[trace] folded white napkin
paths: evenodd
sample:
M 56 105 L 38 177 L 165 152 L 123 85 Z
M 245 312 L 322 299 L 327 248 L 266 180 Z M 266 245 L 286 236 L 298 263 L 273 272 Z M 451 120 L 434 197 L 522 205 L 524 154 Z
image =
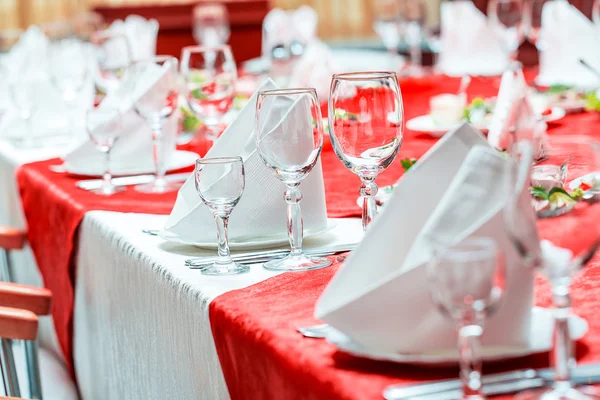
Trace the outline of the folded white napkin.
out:
M 521 68 L 515 68 L 507 70 L 503 73 L 495 106 L 489 128 L 488 141 L 494 148 L 508 150 L 513 140 L 521 141 L 524 140 L 533 142 L 540 141 L 545 135 L 547 126 L 539 114 L 535 112 L 530 102 L 528 95 L 529 88 L 526 82 Z
M 156 55 L 156 44 L 159 27 L 159 23 L 153 19 L 147 20 L 141 16 L 133 15 L 129 15 L 124 21 L 120 20 L 115 20 L 107 30 L 117 32 L 125 35 L 128 40 L 132 54 L 133 61 L 136 61 L 149 58 Z
M 471 1 L 456 1 L 454 2 L 442 2 L 441 7 L 441 43 L 438 68 L 444 73 L 451 76 L 472 75 L 497 75 L 502 73 L 509 64 L 509 54 L 503 50 L 500 43 L 488 23 L 485 15 L 479 11 Z
M 592 72 L 580 64 L 579 59 L 583 59 L 595 69 L 600 72 L 600 49 L 598 45 L 600 38 L 600 33 L 594 26 L 592 22 L 575 7 L 565 1 L 551 1 L 545 3 L 542 12 L 542 27 L 539 40 L 542 47 L 540 55 L 540 71 L 535 83 L 545 86 L 560 84 L 570 85 L 585 88 L 594 88 L 600 86 L 600 79 Z
M 139 116 L 133 108 L 134 102 L 158 85 L 165 73 L 165 67 L 151 66 L 140 76 L 126 75 L 122 84 L 116 91 L 107 95 L 98 108 L 116 109 L 120 110 L 122 117 L 122 132 L 111 152 L 110 167 L 112 171 L 142 170 L 147 171 L 152 171 L 154 167 L 152 138 L 151 129 L 146 120 Z M 96 148 L 92 140 L 88 140 L 64 157 L 65 168 L 72 171 L 85 170 L 102 171 L 104 161 L 103 156 Z M 176 111 L 163 125 L 163 132 L 164 142 L 163 148 L 165 161 L 169 166 L 169 161 L 175 150 L 177 129 L 178 129 L 178 116 Z
M 311 87 L 316 88 L 320 101 L 327 101 L 331 81 L 331 77 L 334 72 L 334 59 L 330 48 L 324 43 L 317 39 L 315 39 L 308 44 L 302 56 L 294 65 L 290 81 L 290 87 Z
M 258 91 L 277 88 L 270 78 L 258 90 L 240 112 L 238 116 L 219 138 L 205 157 L 241 156 L 244 162 L 246 178 L 245 190 L 231 217 L 229 227 L 229 238 L 239 241 L 248 238 L 281 236 L 285 237 L 287 231 L 286 222 L 286 203 L 283 198 L 286 187 L 275 175 L 271 169 L 265 166 L 259 155 L 253 133 L 254 118 Z M 195 188 L 193 173 L 178 192 L 177 200 L 165 226 L 165 235 L 187 242 L 215 242 L 214 221 L 209 209 L 201 202 Z M 300 189 L 304 197 L 301 204 L 305 232 L 324 229 L 327 225 L 325 195 L 321 164 L 319 160 L 307 178 L 301 182 Z M 287 107 L 289 111 L 285 119 L 296 119 L 296 112 L 303 113 L 304 102 L 299 102 L 296 107 L 291 104 L 272 104 L 273 107 Z M 281 157 L 295 157 L 292 147 L 282 144 Z M 280 126 L 285 126 L 290 120 L 278 125 L 275 120 L 271 120 L 268 126 L 273 126 L 272 132 L 278 136 Z M 303 145 L 298 137 L 290 137 L 291 143 L 297 140 L 297 145 Z M 273 115 L 281 115 L 281 110 L 274 110 Z
M 407 353 L 416 353 L 440 349 L 454 349 L 456 345 L 455 324 L 440 313 L 431 299 L 427 279 L 427 263 L 432 257 L 432 241 L 450 247 L 471 236 L 487 236 L 495 239 L 506 260 L 507 274 L 507 289 L 502 307 L 486 324 L 483 340 L 484 345 L 521 346 L 528 343 L 533 291 L 533 276 L 522 264 L 506 234 L 501 213 L 507 198 L 507 192 L 503 183 L 506 159 L 488 146 L 480 132 L 468 125 L 463 126 L 443 137 L 399 182 L 389 202 L 366 233 L 364 239 L 329 284 L 316 305 L 315 315 L 361 344 L 374 349 Z M 436 185 L 422 185 L 435 180 Z

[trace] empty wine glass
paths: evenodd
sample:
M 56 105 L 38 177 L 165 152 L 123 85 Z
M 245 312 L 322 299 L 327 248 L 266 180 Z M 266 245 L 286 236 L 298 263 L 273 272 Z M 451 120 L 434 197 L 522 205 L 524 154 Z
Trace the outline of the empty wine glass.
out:
M 206 46 L 214 47 L 226 44 L 230 36 L 230 26 L 228 14 L 226 7 L 221 4 L 200 4 L 194 7 L 193 16 L 193 36 L 197 43 Z
M 303 233 L 303 221 L 299 204 L 303 197 L 298 187 L 308 175 L 316 164 L 323 145 L 323 128 L 319 101 L 315 88 L 298 88 L 261 91 L 258 96 L 254 134 L 259 154 L 263 161 L 287 187 L 285 198 L 287 205 L 287 225 L 291 248 L 290 254 L 284 258 L 270 261 L 263 265 L 267 269 L 281 271 L 301 271 L 322 268 L 331 265 L 331 261 L 325 258 L 310 257 L 304 254 L 302 249 Z
M 219 125 L 223 116 L 232 107 L 235 94 L 235 86 L 237 78 L 237 71 L 235 61 L 228 45 L 213 47 L 202 46 L 186 47 L 182 50 L 181 65 L 181 72 L 185 80 L 185 95 L 189 105 L 193 112 L 198 115 L 206 127 L 207 131 L 207 137 L 213 142 L 218 138 L 220 131 Z
M 110 195 L 125 190 L 121 187 L 115 187 L 112 183 L 112 178 L 110 170 L 110 152 L 120 136 L 122 132 L 122 118 L 119 110 L 110 108 L 94 108 L 87 111 L 86 116 L 86 129 L 90 138 L 98 150 L 103 153 L 104 159 L 104 169 L 102 187 L 91 191 L 97 194 L 104 195 Z
M 497 38 L 512 60 L 515 61 L 517 58 L 518 49 L 525 37 L 524 32 L 529 30 L 527 19 L 523 21 L 524 7 L 524 0 L 490 0 L 488 4 L 488 19 L 493 30 Z
M 406 69 L 402 71 L 404 75 L 413 76 L 420 76 L 423 74 L 422 61 L 422 51 L 421 46 L 425 30 L 426 12 L 426 5 L 423 0 L 401 0 L 403 20 L 405 21 L 405 40 L 408 46 L 410 60 L 410 64 Z
M 213 265 L 202 270 L 202 274 L 211 275 L 233 275 L 248 272 L 250 267 L 233 262 L 231 257 L 228 242 L 228 218 L 242 196 L 245 186 L 245 174 L 243 160 L 239 157 L 223 157 L 221 158 L 206 158 L 197 160 L 195 170 L 195 184 L 197 192 L 203 203 L 208 206 L 214 217 L 217 227 L 218 258 Z
M 485 237 L 472 237 L 448 248 L 434 250 L 434 256 L 428 266 L 428 285 L 433 301 L 442 314 L 452 319 L 457 326 L 460 374 L 464 399 L 483 399 L 481 347 L 480 341 L 485 320 L 498 309 L 505 287 L 505 269 L 503 263 L 499 261 L 495 240 Z
M 403 106 L 401 93 L 396 74 L 392 72 L 356 72 L 333 75 L 328 106 L 329 132 L 335 153 L 345 166 L 359 177 L 362 183 L 360 193 L 363 198 L 362 226 L 364 230 L 376 214 L 375 196 L 378 190 L 375 180 L 380 173 L 390 166 L 398 154 L 402 143 L 403 133 Z
M 600 224 L 590 222 L 600 219 L 600 205 L 596 201 L 600 195 L 600 142 L 585 136 L 570 135 L 563 137 L 553 135 L 543 149 L 547 164 L 561 165 L 569 158 L 564 189 L 570 191 L 581 190 L 584 199 L 577 202 L 563 192 L 553 192 L 548 199 L 548 207 L 554 207 L 554 217 L 537 221 L 531 209 L 532 199 L 529 193 L 532 178 L 531 167 L 534 152 L 530 142 L 521 141 L 513 146 L 513 157 L 519 162 L 507 163 L 507 190 L 510 196 L 504 211 L 505 226 L 509 237 L 528 267 L 541 270 L 550 281 L 555 312 L 553 363 L 555 374 L 553 387 L 540 391 L 523 393 L 517 398 L 526 399 L 591 399 L 600 398 L 598 391 L 592 388 L 575 389 L 571 382 L 571 371 L 576 365 L 573 345 L 569 330 L 569 321 L 571 302 L 569 290 L 574 274 L 588 263 L 595 253 L 600 242 Z M 540 230 L 541 244 L 537 235 L 537 226 Z
M 390 70 L 396 70 L 399 64 L 398 48 L 402 40 L 406 24 L 403 18 L 402 9 L 400 5 L 400 0 L 375 0 L 375 17 L 373 25 L 373 29 L 381 39 L 385 48 L 388 52 L 390 61 Z
M 178 77 L 178 59 L 170 56 L 157 56 L 152 58 L 135 62 L 128 70 L 127 87 L 132 86 L 130 91 L 134 104 L 134 110 L 147 121 L 152 130 L 153 156 L 155 167 L 155 177 L 154 182 L 136 186 L 135 189 L 144 193 L 162 193 L 177 190 L 180 185 L 168 182 L 165 178 L 167 167 L 167 148 L 162 125 L 177 109 L 178 89 L 177 81 Z
M 89 39 L 94 46 L 98 67 L 98 72 L 96 82 L 97 87 L 104 93 L 109 93 L 113 92 L 117 89 L 126 69 L 132 61 L 132 54 L 129 42 L 125 35 L 107 30 L 94 32 Z

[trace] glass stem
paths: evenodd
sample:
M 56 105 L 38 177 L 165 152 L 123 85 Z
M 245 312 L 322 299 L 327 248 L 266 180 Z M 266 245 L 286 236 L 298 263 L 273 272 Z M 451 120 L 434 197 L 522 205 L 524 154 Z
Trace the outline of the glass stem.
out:
M 420 68 L 422 65 L 421 35 L 421 28 L 417 22 L 410 22 L 408 28 L 409 53 L 410 57 L 411 68 L 416 69 Z
M 460 376 L 463 394 L 463 398 L 475 398 L 479 397 L 483 398 L 482 384 L 481 379 L 482 371 L 481 350 L 480 339 L 482 331 L 481 326 L 473 324 L 474 318 L 465 318 L 462 324 L 459 328 L 458 341 L 459 354 Z
M 166 167 L 164 157 L 162 126 L 160 119 L 158 119 L 153 122 L 152 127 L 153 154 L 153 158 L 155 166 L 155 186 L 166 186 L 165 176 L 166 172 Z
M 299 184 L 289 184 L 284 196 L 287 203 L 287 222 L 288 232 L 292 256 L 298 256 L 302 254 L 303 228 L 303 222 L 300 205 L 299 204 L 303 197 L 298 187 Z
M 104 152 L 105 157 L 104 158 L 105 165 L 103 177 L 103 187 L 105 191 L 109 191 L 112 187 L 112 183 L 111 181 L 112 179 L 110 171 L 110 149 L 106 149 Z
M 361 176 L 362 186 L 361 184 L 360 193 L 363 198 L 362 219 L 362 227 L 365 232 L 368 225 L 369 225 L 377 213 L 377 209 L 375 200 L 375 196 L 378 192 L 378 188 L 374 181 L 375 177 L 373 176 Z
M 228 244 L 228 223 L 229 215 L 213 215 L 217 226 L 217 228 L 218 259 L 215 263 L 219 265 L 228 265 L 233 263 L 230 253 L 230 250 Z
M 555 330 L 554 328 L 555 341 L 553 351 L 553 364 L 555 371 L 555 386 L 566 389 L 571 387 L 571 371 L 576 363 L 573 353 L 573 344 L 570 337 L 569 327 L 568 323 L 569 319 L 571 303 L 568 286 L 564 285 L 557 285 L 553 290 L 553 302 L 555 309 L 554 317 L 555 319 Z

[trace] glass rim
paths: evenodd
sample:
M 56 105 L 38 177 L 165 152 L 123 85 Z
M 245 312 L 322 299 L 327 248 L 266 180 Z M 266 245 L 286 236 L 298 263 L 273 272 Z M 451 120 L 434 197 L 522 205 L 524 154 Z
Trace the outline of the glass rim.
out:
M 227 44 L 223 44 L 221 45 L 196 45 L 186 46 L 182 48 L 182 55 L 187 53 L 188 54 L 203 52 L 209 50 L 225 50 L 231 53 L 231 46 Z
M 206 165 L 231 164 L 237 162 L 239 162 L 243 164 L 243 159 L 239 156 L 234 156 L 232 157 L 218 157 L 200 158 L 196 160 L 196 165 L 197 165 L 201 164 Z
M 335 74 L 333 74 L 332 79 L 335 80 L 341 80 L 358 81 L 367 80 L 375 78 L 390 78 L 397 77 L 396 72 L 392 71 L 358 71 L 354 72 L 350 72 Z
M 259 91 L 259 96 L 270 96 L 283 95 L 306 94 L 308 93 L 316 95 L 316 88 L 281 88 L 279 89 L 273 89 L 263 90 Z
M 471 237 L 463 240 L 450 247 L 441 252 L 438 258 L 440 260 L 445 260 L 453 262 L 464 262 L 483 261 L 492 258 L 496 259 L 496 254 L 498 250 L 496 241 L 488 237 Z

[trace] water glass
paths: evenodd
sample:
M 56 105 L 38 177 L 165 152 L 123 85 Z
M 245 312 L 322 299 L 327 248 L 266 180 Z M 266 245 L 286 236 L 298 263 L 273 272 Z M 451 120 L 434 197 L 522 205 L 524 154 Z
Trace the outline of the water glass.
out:
M 362 226 L 364 230 L 376 214 L 375 196 L 378 190 L 375 180 L 378 175 L 393 163 L 399 152 L 403 136 L 403 106 L 401 93 L 396 74 L 392 72 L 357 72 L 333 75 L 328 106 L 329 132 L 333 148 L 337 156 L 348 169 L 359 177 L 362 183 L 360 193 L 363 198 Z
M 497 38 L 512 60 L 516 60 L 518 49 L 525 37 L 524 32 L 528 30 L 527 23 L 523 23 L 523 15 L 525 7 L 524 0 L 490 0 L 488 4 L 488 19 L 493 30 Z
M 230 36 L 230 24 L 227 10 L 225 6 L 221 4 L 199 4 L 194 8 L 193 15 L 193 36 L 197 43 L 201 45 L 214 47 L 226 44 Z
M 181 73 L 185 81 L 185 95 L 191 109 L 203 122 L 207 130 L 207 137 L 213 142 L 218 138 L 220 131 L 219 125 L 226 112 L 232 107 L 235 94 L 235 86 L 237 79 L 237 71 L 235 61 L 232 54 L 231 49 L 228 45 L 214 47 L 204 46 L 186 47 L 182 50 L 181 63 Z
M 434 303 L 442 314 L 452 319 L 457 326 L 460 373 L 464 398 L 483 399 L 481 347 L 480 339 L 483 332 L 485 320 L 498 309 L 505 287 L 505 268 L 499 257 L 495 241 L 486 237 L 472 237 L 448 248 L 436 249 L 432 260 L 428 265 L 428 286 Z
M 230 214 L 239 201 L 243 193 L 245 185 L 245 174 L 243 160 L 239 157 L 225 157 L 221 158 L 206 158 L 197 160 L 195 170 L 195 184 L 198 195 L 204 204 L 212 211 L 217 227 L 218 257 L 214 264 L 202 270 L 202 274 L 209 275 L 233 275 L 248 272 L 250 267 L 233 262 L 231 257 L 228 242 L 228 222 Z
M 398 0 L 375 0 L 375 17 L 373 25 L 373 29 L 381 39 L 385 48 L 388 52 L 390 61 L 390 70 L 397 70 L 399 62 L 398 48 L 402 40 L 406 26 L 401 10 L 400 4 Z
M 581 178 L 587 187 L 578 186 L 585 192 L 584 200 L 574 204 L 559 204 L 551 223 L 560 229 L 548 229 L 542 232 L 544 241 L 540 242 L 537 235 L 535 215 L 529 208 L 532 202 L 528 194 L 532 171 L 531 167 L 534 151 L 531 143 L 523 141 L 516 143 L 513 147 L 512 156 L 517 162 L 507 164 L 506 180 L 509 197 L 504 213 L 506 232 L 528 267 L 541 270 L 551 283 L 555 313 L 553 364 L 555 371 L 555 381 L 553 387 L 540 391 L 526 392 L 517 397 L 523 399 L 579 399 L 600 398 L 600 393 L 593 388 L 575 389 L 571 382 L 571 371 L 576 365 L 573 345 L 569 331 L 569 321 L 571 302 L 570 287 L 574 274 L 586 265 L 595 253 L 600 242 L 600 224 L 591 222 L 600 219 L 600 205 L 596 202 L 600 195 L 600 142 L 589 137 L 576 135 L 562 136 L 554 136 L 550 137 L 544 149 L 548 165 L 562 165 L 568 158 L 569 166 L 564 181 L 566 190 L 571 190 L 573 181 L 577 185 L 576 179 Z M 562 201 L 569 200 L 557 192 L 554 196 L 562 196 Z M 560 211 L 563 206 L 567 211 Z
M 129 41 L 125 35 L 107 30 L 104 30 L 93 33 L 90 38 L 90 42 L 94 45 L 98 68 L 98 73 L 96 79 L 96 86 L 103 92 L 108 94 L 115 91 L 118 87 L 127 67 L 130 65 L 133 60 Z
M 265 269 L 280 271 L 302 271 L 322 268 L 331 265 L 331 261 L 325 258 L 310 257 L 304 254 L 302 247 L 303 237 L 303 222 L 299 203 L 303 199 L 299 186 L 312 170 L 316 163 L 321 152 L 323 143 L 323 127 L 319 100 L 315 89 L 309 88 L 269 90 L 259 92 L 256 108 L 256 116 L 254 133 L 258 151 L 262 160 L 287 187 L 285 198 L 287 205 L 287 224 L 291 250 L 290 254 L 283 258 L 270 261 L 264 264 Z
M 135 62 L 128 70 L 128 75 L 126 85 L 132 97 L 136 113 L 146 120 L 152 129 L 153 153 L 155 168 L 155 178 L 153 183 L 135 186 L 136 190 L 145 193 L 164 193 L 178 189 L 180 185 L 169 182 L 165 179 L 167 167 L 166 141 L 162 129 L 163 123 L 177 110 L 178 92 L 178 59 L 170 56 L 156 56 L 152 58 Z
M 115 187 L 112 183 L 112 178 L 110 170 L 110 152 L 116 142 L 122 133 L 122 117 L 119 109 L 105 108 L 94 108 L 86 112 L 86 129 L 91 140 L 95 145 L 98 151 L 102 152 L 104 157 L 104 169 L 102 187 L 91 191 L 97 194 L 104 195 L 110 195 L 125 190 L 121 187 Z

